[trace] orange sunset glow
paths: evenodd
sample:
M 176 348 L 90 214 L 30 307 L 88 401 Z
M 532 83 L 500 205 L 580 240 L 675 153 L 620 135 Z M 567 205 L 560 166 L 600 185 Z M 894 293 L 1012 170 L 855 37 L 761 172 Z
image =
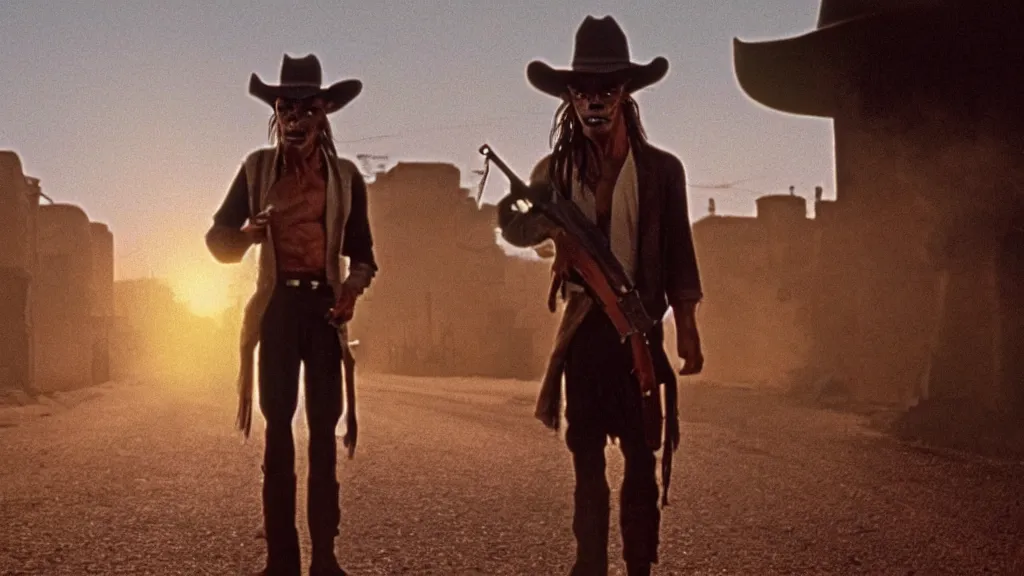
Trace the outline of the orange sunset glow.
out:
M 152 2 L 0 2 L 0 339 L 0 575 L 141 574 L 335 576 L 448 575 L 680 576 L 1024 574 L 1024 0 L 824 0 L 622 1 Z
M 233 278 L 232 270 L 200 256 L 185 259 L 171 267 L 165 277 L 177 299 L 186 305 L 193 314 L 205 317 L 217 317 L 233 303 L 230 289 Z

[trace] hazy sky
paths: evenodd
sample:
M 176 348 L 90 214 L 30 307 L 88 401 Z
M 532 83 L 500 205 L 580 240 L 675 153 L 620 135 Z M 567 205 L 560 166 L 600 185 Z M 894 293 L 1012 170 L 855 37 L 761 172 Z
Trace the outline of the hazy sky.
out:
M 216 270 L 201 239 L 243 157 L 265 143 L 269 108 L 246 93 L 251 71 L 276 84 L 282 55 L 315 52 L 323 62 L 325 83 L 353 77 L 364 81 L 363 95 L 331 118 L 342 155 L 386 154 L 395 159 L 451 161 L 467 172 L 480 166 L 479 144 L 489 142 L 524 174 L 548 148 L 547 134 L 557 102 L 527 85 L 524 67 L 535 57 L 559 66 L 568 65 L 575 31 L 584 16 L 613 14 L 628 33 L 635 61 L 663 55 L 671 62 L 667 79 L 636 96 L 651 140 L 681 156 L 694 185 L 757 178 L 743 186 L 765 192 L 783 191 L 792 183 L 806 197 L 818 183 L 832 196 L 831 128 L 828 122 L 773 113 L 744 96 L 732 74 L 731 38 L 770 39 L 801 33 L 814 27 L 819 0 L 646 0 L 624 9 L 625 2 L 557 2 L 526 0 L 512 2 L 401 0 L 371 2 L 143 1 L 66 2 L 23 0 L 0 3 L 0 67 L 5 81 L 0 86 L 0 148 L 17 150 L 28 174 L 41 178 L 44 191 L 57 200 L 81 204 L 93 220 L 107 222 L 115 232 L 119 278 Z M 719 212 L 753 214 L 753 192 L 715 191 Z M 704 216 L 710 191 L 690 189 L 692 217 Z

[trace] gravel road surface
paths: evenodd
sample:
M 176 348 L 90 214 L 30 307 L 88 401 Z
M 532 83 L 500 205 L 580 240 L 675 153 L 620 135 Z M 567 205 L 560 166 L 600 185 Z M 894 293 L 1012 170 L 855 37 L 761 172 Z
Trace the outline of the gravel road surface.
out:
M 662 562 L 655 574 L 879 574 L 912 575 L 1024 574 L 1024 465 L 908 446 L 872 431 L 859 416 L 790 405 L 770 395 L 735 388 L 698 386 L 682 388 L 683 446 L 677 455 L 669 507 L 663 511 Z M 258 420 L 248 445 L 233 431 L 234 401 L 231 379 L 213 385 L 156 379 L 120 383 L 59 396 L 43 405 L 0 408 L 0 575 L 243 575 L 260 569 L 265 543 L 258 538 L 262 422 Z M 355 460 L 339 459 L 343 506 L 339 558 L 352 575 L 566 575 L 575 550 L 571 532 L 572 468 L 563 441 L 531 418 L 535 382 L 474 379 L 422 379 L 366 374 L 360 380 L 360 440 Z M 623 575 L 613 496 L 612 574 Z M 621 479 L 621 457 L 610 447 L 609 475 L 614 494 Z M 302 514 L 298 525 L 308 559 L 308 534 Z M 299 415 L 296 439 L 305 443 L 305 429 Z M 300 448 L 299 476 L 304 477 L 305 461 Z M 300 512 L 306 498 L 300 482 Z

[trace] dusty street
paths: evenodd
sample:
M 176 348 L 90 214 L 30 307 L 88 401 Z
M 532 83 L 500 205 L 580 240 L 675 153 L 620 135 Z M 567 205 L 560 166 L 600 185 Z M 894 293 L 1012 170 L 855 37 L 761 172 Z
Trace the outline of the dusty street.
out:
M 871 432 L 859 417 L 786 405 L 771 397 L 735 389 L 683 388 L 683 445 L 675 464 L 670 506 L 664 510 L 662 560 L 656 574 L 1024 574 L 1024 466 L 912 448 Z M 216 393 L 214 387 L 151 381 L 114 384 L 80 396 L 68 406 L 0 408 L 0 575 L 80 575 L 85 574 L 244 575 L 260 567 L 264 542 L 258 539 L 261 421 L 247 446 L 233 430 L 233 383 L 228 379 Z M 340 460 L 343 506 L 339 557 L 353 575 L 566 575 L 573 555 L 571 519 L 572 469 L 562 441 L 531 417 L 535 383 L 485 380 L 436 380 L 364 375 L 360 383 L 360 441 L 355 460 Z M 613 497 L 612 574 L 622 574 Z M 621 478 L 621 456 L 608 459 L 613 491 Z M 300 514 L 300 532 L 308 555 L 308 534 Z

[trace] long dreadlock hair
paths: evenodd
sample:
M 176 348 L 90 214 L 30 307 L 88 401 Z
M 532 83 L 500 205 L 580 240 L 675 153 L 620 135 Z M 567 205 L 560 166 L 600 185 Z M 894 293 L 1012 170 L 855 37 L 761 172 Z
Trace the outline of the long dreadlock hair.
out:
M 570 100 L 564 100 L 555 113 L 549 139 L 552 150 L 549 168 L 550 182 L 562 193 L 567 195 L 571 194 L 574 170 L 578 173 L 580 182 L 593 182 L 600 177 L 600 166 L 597 160 L 597 146 L 583 134 L 583 126 Z M 647 143 L 647 136 L 642 124 L 638 104 L 630 95 L 626 95 L 621 103 L 623 115 L 631 148 L 636 149 L 635 144 Z
M 318 140 L 321 147 L 325 150 L 329 157 L 337 157 L 337 153 L 330 123 L 325 117 L 322 128 L 318 136 Z M 278 142 L 279 134 L 278 118 L 276 112 L 272 112 L 268 122 L 268 137 L 271 143 L 276 146 Z

